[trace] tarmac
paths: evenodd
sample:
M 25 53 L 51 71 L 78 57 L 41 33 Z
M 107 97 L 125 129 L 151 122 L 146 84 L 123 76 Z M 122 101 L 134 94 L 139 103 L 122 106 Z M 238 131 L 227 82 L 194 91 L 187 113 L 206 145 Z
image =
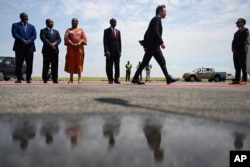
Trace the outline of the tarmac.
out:
M 195 83 L 179 82 L 169 85 L 164 82 L 150 82 L 143 85 L 137 85 L 126 82 L 119 84 L 108 84 L 104 81 L 76 83 L 70 84 L 63 82 L 56 84 L 50 82 L 46 84 L 38 82 L 16 84 L 12 82 L 0 82 L 0 160 L 4 167 L 13 166 L 23 167 L 34 166 L 38 167 L 47 166 L 62 167 L 71 166 L 78 167 L 82 166 L 93 167 L 99 166 L 108 167 L 167 166 L 190 166 L 194 167 L 219 166 L 229 166 L 229 153 L 233 150 L 250 150 L 250 84 L 244 85 L 230 85 L 224 82 L 218 83 L 209 83 L 199 82 Z

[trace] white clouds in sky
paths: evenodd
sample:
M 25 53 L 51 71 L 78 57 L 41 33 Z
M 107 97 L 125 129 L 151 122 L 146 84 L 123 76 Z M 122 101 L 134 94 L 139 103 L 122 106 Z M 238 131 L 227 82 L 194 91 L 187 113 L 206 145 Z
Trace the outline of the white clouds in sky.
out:
M 85 30 L 89 43 L 86 47 L 86 55 L 83 76 L 106 76 L 105 71 L 105 59 L 103 55 L 103 46 L 102 42 L 103 34 L 103 30 L 109 26 L 109 19 L 113 17 L 117 19 L 117 28 L 121 31 L 122 37 L 123 51 L 121 59 L 121 76 L 125 76 L 125 64 L 129 59 L 133 66 L 133 75 L 137 62 L 141 60 L 144 53 L 138 42 L 142 38 L 150 20 L 154 16 L 156 6 L 162 4 L 166 4 L 168 16 L 162 21 L 163 27 L 163 38 L 167 46 L 163 52 L 166 59 L 168 69 L 173 76 L 180 76 L 185 72 L 201 66 L 213 66 L 217 69 L 233 72 L 233 66 L 232 55 L 230 51 L 230 47 L 233 34 L 237 29 L 235 25 L 236 18 L 243 17 L 248 21 L 246 27 L 250 21 L 249 11 L 250 7 L 250 2 L 243 0 L 139 0 L 94 0 L 90 1 L 86 0 L 56 0 L 52 1 L 46 0 L 41 1 L 29 0 L 8 0 L 0 7 L 1 11 L 0 17 L 2 21 L 2 25 L 7 25 L 2 27 L 0 43 L 1 55 L 15 55 L 12 50 L 13 40 L 10 33 L 11 23 L 19 21 L 19 14 L 24 11 L 28 13 L 31 23 L 35 25 L 37 29 L 38 37 L 36 41 L 37 51 L 35 54 L 34 71 L 34 75 L 38 76 L 41 75 L 41 69 L 42 59 L 41 50 L 42 44 L 39 35 L 40 29 L 45 27 L 45 18 L 52 18 L 55 23 L 55 28 L 59 30 L 62 38 L 66 29 L 71 26 L 70 22 L 73 17 L 79 18 L 79 26 Z M 60 76 L 69 76 L 64 71 L 64 60 L 66 48 L 62 41 L 60 48 Z M 163 76 L 162 72 L 153 58 L 151 62 L 153 65 L 152 76 Z

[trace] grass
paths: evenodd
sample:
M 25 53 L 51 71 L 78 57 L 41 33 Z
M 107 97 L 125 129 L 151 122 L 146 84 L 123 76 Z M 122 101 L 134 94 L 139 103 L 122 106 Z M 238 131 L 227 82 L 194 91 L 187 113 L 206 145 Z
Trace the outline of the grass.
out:
M 108 81 L 107 77 L 82 77 L 82 81 Z M 165 78 L 163 77 L 151 77 L 151 81 L 156 82 L 165 82 Z M 42 81 L 42 77 L 36 76 L 32 76 L 32 81 Z M 58 81 L 68 81 L 69 79 L 69 77 L 59 77 Z M 124 81 L 125 83 L 125 77 L 120 77 L 120 81 Z M 179 82 L 185 82 L 183 78 L 179 78 Z M 207 79 L 203 79 L 199 82 L 208 82 Z M 77 76 L 75 76 L 74 79 L 74 81 L 77 81 Z M 15 81 L 15 78 L 11 78 L 10 81 Z M 231 82 L 231 80 L 227 80 L 224 82 Z M 145 81 L 145 77 L 144 78 L 143 76 L 142 81 Z M 247 80 L 250 81 L 250 78 Z
M 107 77 L 82 77 L 82 81 L 108 81 Z M 151 78 L 151 81 L 165 81 L 165 78 L 157 77 L 153 78 Z M 42 78 L 41 77 L 33 76 L 32 77 L 32 81 L 42 81 Z M 69 77 L 59 77 L 59 79 L 57 80 L 62 81 L 68 81 L 69 79 Z M 120 81 L 125 81 L 125 77 L 120 77 Z M 74 81 L 77 81 L 77 76 L 75 76 L 74 79 Z M 143 81 L 145 81 L 145 78 L 143 78 Z

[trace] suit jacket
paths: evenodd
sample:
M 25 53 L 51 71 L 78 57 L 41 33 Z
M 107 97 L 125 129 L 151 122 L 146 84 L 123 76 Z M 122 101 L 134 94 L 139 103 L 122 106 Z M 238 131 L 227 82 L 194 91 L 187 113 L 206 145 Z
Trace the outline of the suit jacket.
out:
M 53 33 L 50 32 L 48 28 L 43 28 L 45 29 L 41 29 L 40 34 L 40 38 L 43 43 L 42 52 L 43 54 L 58 53 L 59 53 L 59 49 L 58 46 L 61 42 L 61 38 L 59 32 L 57 30 L 53 29 L 52 30 Z M 56 43 L 56 49 L 54 49 L 50 47 L 50 43 Z
M 156 16 L 152 18 L 150 22 L 147 30 L 144 35 L 144 40 L 140 41 L 139 41 L 141 45 L 145 48 L 159 48 L 162 43 L 163 43 L 162 34 L 162 27 L 161 18 L 158 16 Z
M 249 29 L 248 31 L 248 29 L 244 27 L 245 28 L 242 28 L 235 32 L 234 37 L 232 43 L 232 49 L 233 49 L 239 52 L 246 52 L 245 49 L 245 42 L 247 38 L 248 34 Z
M 12 26 L 12 30 L 11 28 L 12 35 L 15 40 L 14 43 L 13 50 L 16 51 L 23 49 L 27 49 L 27 50 L 32 52 L 36 51 L 35 44 L 34 42 L 36 38 L 36 30 L 34 25 L 27 23 L 26 27 L 26 31 L 21 21 L 17 23 L 13 23 Z M 29 44 L 28 45 L 24 47 L 23 45 L 23 41 L 26 40 L 27 40 Z
M 112 55 L 110 56 L 118 54 L 121 56 L 121 50 L 122 52 L 121 45 L 121 34 L 119 30 L 118 29 L 114 29 L 116 30 L 116 38 L 114 38 L 112 29 L 110 28 L 112 27 L 105 29 L 104 32 L 103 43 L 104 47 L 104 51 L 105 53 L 108 52 Z

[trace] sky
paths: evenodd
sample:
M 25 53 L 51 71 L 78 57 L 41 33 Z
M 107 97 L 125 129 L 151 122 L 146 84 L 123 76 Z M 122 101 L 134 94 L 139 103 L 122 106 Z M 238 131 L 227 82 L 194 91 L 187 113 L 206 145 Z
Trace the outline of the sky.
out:
M 138 41 L 142 39 L 150 21 L 155 15 L 155 10 L 158 5 L 166 4 L 167 14 L 166 19 L 162 19 L 163 31 L 162 37 L 167 48 L 162 51 L 164 55 L 169 73 L 174 77 L 182 77 L 183 73 L 187 72 L 200 67 L 214 67 L 216 71 L 224 71 L 228 73 L 234 73 L 234 69 L 231 48 L 231 44 L 234 32 L 238 30 L 235 24 L 237 19 L 242 17 L 247 20 L 246 27 L 249 27 L 250 17 L 249 13 L 250 5 L 250 0 L 90 0 L 44 0 L 40 1 L 34 0 L 10 0 L 1 2 L 0 13 L 1 24 L 0 29 L 0 56 L 15 56 L 13 49 L 14 40 L 11 34 L 11 27 L 13 23 L 20 21 L 19 14 L 25 11 L 29 17 L 29 23 L 33 24 L 36 28 L 37 34 L 37 39 L 35 40 L 36 50 L 34 54 L 33 71 L 33 76 L 41 76 L 42 72 L 42 43 L 39 36 L 41 28 L 45 28 L 45 20 L 50 17 L 54 22 L 54 28 L 58 30 L 63 39 L 64 35 L 66 29 L 71 27 L 71 19 L 76 17 L 79 21 L 78 26 L 84 30 L 88 40 L 88 44 L 85 48 L 85 58 L 82 76 L 89 77 L 106 77 L 105 66 L 105 61 L 103 45 L 103 31 L 110 26 L 109 21 L 112 17 L 117 19 L 117 29 L 121 30 L 122 46 L 122 54 L 120 62 L 121 77 L 125 77 L 125 65 L 129 60 L 132 65 L 132 77 L 135 72 L 138 62 L 142 60 L 144 53 L 143 48 L 139 45 Z M 66 48 L 63 41 L 59 46 L 60 51 L 59 58 L 59 77 L 67 77 L 70 75 L 64 71 Z M 153 57 L 150 62 L 152 65 L 151 77 L 164 77 L 163 73 Z M 145 71 L 143 75 L 145 78 Z

